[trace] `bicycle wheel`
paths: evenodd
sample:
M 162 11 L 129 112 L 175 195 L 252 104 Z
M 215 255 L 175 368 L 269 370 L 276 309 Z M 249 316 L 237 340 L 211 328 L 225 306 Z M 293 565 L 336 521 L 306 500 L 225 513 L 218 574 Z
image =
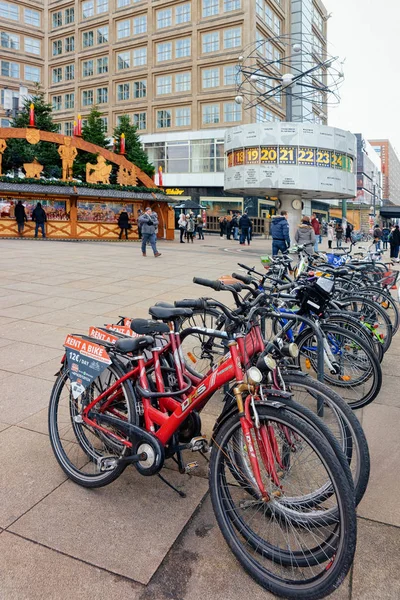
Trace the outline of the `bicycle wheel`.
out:
M 373 401 L 379 393 L 382 383 L 382 369 L 374 353 L 366 343 L 358 336 L 351 332 L 333 325 L 322 323 L 320 327 L 324 335 L 325 342 L 333 356 L 334 366 L 337 371 L 333 374 L 327 364 L 327 360 L 324 361 L 324 381 L 354 409 L 363 407 Z M 299 349 L 299 355 L 296 360 L 302 371 L 316 378 L 317 374 L 317 341 L 313 332 L 308 329 L 300 334 L 296 339 Z
M 270 498 L 268 502 L 252 495 L 232 477 L 232 470 L 239 468 L 232 460 L 231 447 L 241 426 L 239 419 L 235 415 L 228 419 L 215 436 L 211 457 L 209 478 L 212 503 L 219 527 L 228 545 L 245 570 L 265 589 L 286 598 L 315 600 L 329 594 L 340 585 L 351 566 L 355 550 L 356 528 L 354 501 L 349 483 L 329 445 L 315 430 L 298 418 L 288 414 L 286 410 L 260 404 L 257 408 L 261 428 L 267 428 L 274 433 L 279 448 L 273 453 L 276 461 L 278 450 L 281 456 L 287 455 L 287 436 L 296 441 L 296 450 L 290 453 L 289 466 L 281 471 L 280 480 L 282 488 L 272 483 L 269 469 L 257 453 L 261 476 Z M 326 483 L 329 480 L 332 493 L 317 508 L 298 502 L 299 498 L 305 498 Z M 332 508 L 336 515 L 336 521 L 321 525 L 321 518 L 325 512 L 332 513 Z M 248 484 L 258 494 L 250 480 Z M 319 526 L 312 525 L 314 517 Z
M 75 400 L 72 395 L 68 369 L 64 370 L 58 375 L 51 394 L 49 407 L 48 420 L 50 440 L 56 459 L 67 476 L 80 485 L 90 488 L 105 486 L 118 478 L 127 466 L 116 463 L 112 468 L 113 460 L 130 453 L 129 449 L 115 438 L 115 434 L 124 439 L 128 439 L 126 434 L 114 426 L 103 426 L 106 431 L 100 431 L 83 423 L 80 417 L 83 409 L 104 391 L 110 387 L 121 378 L 121 370 L 113 363 Z M 113 400 L 104 413 L 116 416 L 125 421 L 136 423 L 137 414 L 135 408 L 132 389 L 129 383 L 121 383 L 113 395 Z M 112 461 L 106 471 L 101 470 L 100 463 L 101 459 L 107 457 Z M 94 408 L 100 411 L 105 400 Z
M 226 352 L 226 348 L 221 339 L 210 336 L 207 332 L 201 333 L 196 332 L 192 333 L 188 331 L 190 328 L 223 329 L 225 321 L 225 316 L 218 310 L 208 308 L 204 310 L 193 310 L 193 316 L 185 318 L 180 321 L 179 328 L 181 336 L 181 357 L 188 371 L 198 377 L 203 377 L 209 371 L 210 367 L 218 361 Z
M 400 319 L 400 312 L 397 303 L 388 290 L 374 287 L 369 287 L 365 288 L 362 288 L 357 291 L 357 295 L 366 296 L 379 304 L 384 309 L 392 324 L 392 334 L 395 335 L 399 329 Z
M 370 474 L 370 458 L 368 444 L 363 430 L 356 416 L 343 399 L 328 386 L 302 373 L 283 372 L 282 377 L 287 391 L 292 392 L 292 400 L 307 407 L 319 416 L 334 435 L 349 464 L 354 485 L 356 506 L 360 502 L 367 488 Z
M 325 317 L 326 321 L 330 323 L 353 332 L 358 335 L 369 345 L 376 355 L 380 363 L 382 362 L 384 355 L 384 349 L 383 342 L 375 331 L 376 330 L 371 328 L 364 322 L 360 321 L 346 312 L 329 312 Z

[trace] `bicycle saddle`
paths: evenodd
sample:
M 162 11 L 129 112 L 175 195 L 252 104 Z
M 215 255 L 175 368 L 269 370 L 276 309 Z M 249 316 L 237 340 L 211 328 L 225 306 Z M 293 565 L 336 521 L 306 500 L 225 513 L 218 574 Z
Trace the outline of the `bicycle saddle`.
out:
M 141 351 L 153 345 L 154 343 L 154 337 L 145 335 L 147 336 L 135 338 L 126 338 L 118 340 L 115 344 L 115 350 L 123 354 L 130 353 L 136 353 L 137 351 Z
M 153 335 L 160 334 L 169 333 L 170 330 L 167 324 L 155 321 L 144 319 L 138 318 L 132 320 L 130 326 L 133 331 L 138 334 L 143 335 Z
M 164 321 L 172 321 L 177 319 L 181 317 L 189 317 L 193 315 L 193 311 L 191 309 L 181 308 L 173 308 L 157 306 L 152 306 L 149 310 L 150 315 L 159 320 Z

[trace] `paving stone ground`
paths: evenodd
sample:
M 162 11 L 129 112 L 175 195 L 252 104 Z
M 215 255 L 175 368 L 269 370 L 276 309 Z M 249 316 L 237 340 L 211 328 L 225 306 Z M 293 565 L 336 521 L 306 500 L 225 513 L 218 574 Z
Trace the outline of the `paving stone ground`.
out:
M 160 242 L 161 258 L 142 257 L 138 243 L 78 243 L 35 240 L 0 240 L 0 519 L 0 600 L 48 600 L 91 599 L 122 596 L 134 600 L 240 600 L 246 597 L 256 600 L 273 598 L 247 577 L 225 544 L 214 519 L 207 490 L 206 469 L 191 479 L 169 469 L 168 478 L 187 492 L 185 500 L 154 478 L 141 478 L 134 469 L 128 469 L 116 483 L 99 490 L 89 491 L 68 482 L 53 457 L 47 434 L 47 404 L 67 332 L 86 332 L 88 325 L 102 325 L 122 315 L 147 317 L 147 308 L 157 301 L 200 296 L 201 290 L 192 283 L 193 274 L 212 279 L 235 270 L 238 262 L 258 265 L 258 256 L 271 250 L 269 241 L 255 240 L 250 247 L 240 247 L 237 243 L 211 236 L 191 244 Z M 358 414 L 369 440 L 372 462 L 371 482 L 358 511 L 358 543 L 355 561 L 349 577 L 331 598 L 358 600 L 394 600 L 400 598 L 400 392 L 400 334 L 384 361 L 384 383 L 379 399 Z M 209 431 L 218 413 L 220 398 L 215 398 L 204 415 L 203 426 Z

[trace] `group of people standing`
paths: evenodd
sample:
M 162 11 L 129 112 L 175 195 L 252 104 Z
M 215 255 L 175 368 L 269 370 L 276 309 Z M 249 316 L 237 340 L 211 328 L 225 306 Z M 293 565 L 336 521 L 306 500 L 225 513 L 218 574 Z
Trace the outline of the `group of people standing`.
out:
M 386 226 L 381 228 L 378 223 L 374 226 L 373 234 L 376 251 L 380 251 L 381 247 L 381 243 L 383 243 L 383 251 L 387 250 L 388 244 L 390 245 L 390 258 L 396 259 L 396 263 L 400 261 L 399 257 L 400 241 L 400 234 L 399 225 L 395 225 L 390 228 Z
M 198 214 L 197 217 L 191 212 L 187 214 L 181 213 L 178 221 L 178 225 L 180 233 L 180 243 L 191 242 L 192 244 L 196 236 L 197 232 L 199 240 L 204 240 L 204 235 L 203 231 L 204 223 L 201 214 Z
M 241 245 L 250 244 L 252 237 L 252 222 L 247 213 L 245 211 L 242 215 L 234 214 L 229 221 L 226 217 L 220 217 L 219 221 L 220 229 L 220 238 L 224 237 L 225 234 L 228 241 L 232 238 L 232 239 L 240 242 Z

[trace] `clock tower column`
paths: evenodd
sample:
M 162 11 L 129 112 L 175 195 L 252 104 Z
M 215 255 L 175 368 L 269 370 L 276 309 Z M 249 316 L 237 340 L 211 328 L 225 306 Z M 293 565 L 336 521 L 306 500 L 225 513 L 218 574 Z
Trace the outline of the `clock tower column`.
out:
M 294 236 L 298 225 L 300 224 L 301 220 L 303 206 L 303 202 L 301 196 L 297 194 L 279 193 L 279 200 L 281 205 L 277 213 L 279 214 L 281 210 L 286 210 L 288 213 L 288 220 L 290 232 L 290 237 L 291 245 L 295 245 Z

